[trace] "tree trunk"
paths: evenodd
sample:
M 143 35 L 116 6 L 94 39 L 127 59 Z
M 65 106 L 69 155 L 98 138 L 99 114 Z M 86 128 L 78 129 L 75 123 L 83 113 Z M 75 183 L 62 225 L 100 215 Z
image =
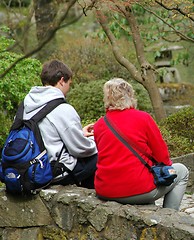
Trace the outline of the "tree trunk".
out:
M 155 82 L 156 77 L 153 69 L 149 69 L 151 70 L 147 70 L 146 73 L 145 82 L 144 80 L 143 85 L 146 89 L 149 95 L 152 105 L 155 114 L 156 120 L 160 121 L 166 117 L 166 113 L 163 106 L 163 102 L 158 88 Z
M 115 4 L 114 9 L 118 9 L 116 10 L 125 17 L 128 22 L 131 29 L 131 35 L 133 39 L 133 42 L 136 52 L 137 59 L 140 66 L 140 70 L 138 70 L 134 64 L 128 59 L 123 56 L 120 50 L 116 39 L 114 35 L 111 31 L 108 25 L 108 17 L 104 13 L 103 7 L 96 10 L 98 20 L 101 25 L 111 44 L 113 53 L 117 61 L 128 70 L 132 78 L 144 86 L 144 87 L 148 92 L 151 101 L 155 116 L 156 120 L 159 121 L 165 118 L 166 116 L 161 96 L 159 90 L 155 81 L 156 77 L 154 68 L 148 62 L 145 56 L 143 43 L 140 35 L 139 28 L 130 6 L 125 6 L 122 4 L 118 4 L 120 5 Z M 111 1 L 111 4 L 117 2 Z M 110 15 L 108 12 L 108 16 Z
M 33 0 L 34 2 L 34 6 L 36 25 L 36 32 L 37 38 L 39 45 L 51 34 L 53 33 L 53 23 L 55 18 L 57 14 L 57 7 L 53 0 L 47 0 L 49 1 L 43 0 Z M 39 59 L 42 59 L 46 58 L 54 52 L 57 46 L 57 44 L 55 36 L 54 35 L 52 39 L 47 45 L 47 46 L 42 49 L 39 53 Z

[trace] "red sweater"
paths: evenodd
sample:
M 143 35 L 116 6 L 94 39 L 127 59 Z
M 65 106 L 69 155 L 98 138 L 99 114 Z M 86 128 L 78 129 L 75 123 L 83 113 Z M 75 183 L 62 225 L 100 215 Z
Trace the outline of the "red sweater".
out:
M 156 188 L 152 175 L 148 170 L 132 152 L 122 143 L 115 136 L 109 129 L 105 123 L 103 118 L 100 118 L 96 123 L 94 127 L 94 135 L 98 150 L 98 158 L 97 169 L 95 177 L 95 189 L 98 194 L 105 197 L 115 198 L 118 197 L 126 197 L 146 193 Z M 126 109 L 122 111 L 116 110 L 107 112 L 107 116 L 129 140 L 151 155 L 159 162 L 162 162 L 171 166 L 172 162 L 169 158 L 169 154 L 166 143 L 163 139 L 158 127 L 152 118 L 148 113 L 134 109 Z M 141 153 L 139 152 L 142 157 L 151 165 L 153 165 L 151 161 Z

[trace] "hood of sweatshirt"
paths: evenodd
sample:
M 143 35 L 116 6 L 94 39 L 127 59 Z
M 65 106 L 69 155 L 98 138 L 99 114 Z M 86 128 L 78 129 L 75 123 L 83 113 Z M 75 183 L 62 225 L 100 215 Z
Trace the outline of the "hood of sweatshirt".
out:
M 54 99 L 60 98 L 64 98 L 64 96 L 61 90 L 55 87 L 51 86 L 34 86 L 36 87 L 32 87 L 30 91 L 26 96 L 24 100 L 24 110 L 26 115 L 31 114 L 29 115 L 33 115 L 40 109 L 48 102 Z

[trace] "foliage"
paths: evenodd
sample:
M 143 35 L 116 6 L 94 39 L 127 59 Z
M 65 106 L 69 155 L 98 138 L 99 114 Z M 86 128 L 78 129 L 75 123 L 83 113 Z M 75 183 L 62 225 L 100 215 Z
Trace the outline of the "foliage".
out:
M 76 41 L 75 34 L 69 43 L 66 38 L 61 50 L 61 56 L 57 52 L 55 56 L 60 59 L 69 65 L 73 69 L 74 75 L 74 80 L 75 84 L 70 92 L 68 96 L 69 102 L 72 103 L 80 115 L 85 124 L 95 121 L 97 118 L 104 114 L 102 87 L 103 83 L 113 77 L 122 77 L 128 81 L 131 79 L 128 72 L 116 62 L 109 49 L 98 42 L 94 45 L 92 40 L 84 41 L 78 36 Z M 12 121 L 15 108 L 20 100 L 15 99 L 22 99 L 30 87 L 38 82 L 39 80 L 40 63 L 34 59 L 27 59 L 25 63 L 23 61 L 18 69 L 18 67 L 12 70 L 1 82 L 8 82 L 5 85 L 6 91 L 0 82 L 0 91 L 1 111 L 6 114 L 0 114 L 0 125 L 1 129 L 0 136 L 0 146 L 2 146 L 3 138 L 6 134 Z M 176 156 L 188 153 L 194 150 L 193 145 L 187 137 L 181 135 L 173 130 L 176 126 L 176 122 L 169 127 L 165 127 L 169 124 L 161 125 L 161 130 L 168 145 L 172 156 Z M 19 55 L 5 51 L 7 47 L 13 45 L 14 42 L 3 35 L 1 35 L 0 41 L 0 74 L 5 69 L 4 66 L 10 66 L 11 62 L 19 56 Z M 139 84 L 132 82 L 138 98 L 138 108 L 143 110 L 150 111 L 150 107 L 148 98 L 144 88 Z M 126 51 L 135 62 L 134 54 L 130 52 Z M 24 81 L 23 85 L 21 86 L 20 78 Z M 17 84 L 14 83 L 15 79 L 18 79 Z M 67 32 L 65 32 L 65 37 L 67 37 Z M 16 86 L 14 85 L 19 85 L 22 87 Z M 122 45 L 124 46 L 121 38 Z M 49 56 L 53 58 L 54 56 Z M 183 125 L 181 129 L 185 126 Z
M 7 36 L 11 35 L 11 32 L 9 28 L 5 26 L 1 26 L 0 31 L 0 44 L 1 42 L 0 47 L 0 52 L 6 51 L 7 48 L 11 46 L 14 46 L 12 45 L 16 42 L 12 39 L 7 37 Z
M 167 119 L 163 120 L 162 125 L 165 125 L 168 130 L 171 130 L 172 134 L 176 134 L 187 138 L 192 142 L 194 142 L 194 108 L 192 107 L 186 107 L 175 113 L 170 115 Z
M 75 84 L 73 89 L 72 89 L 68 95 L 68 99 L 69 101 L 75 108 L 78 112 L 82 120 L 85 122 L 88 120 L 92 120 L 90 121 L 97 120 L 100 116 L 104 115 L 103 94 L 103 85 L 105 82 L 105 80 L 99 80 L 95 81 L 91 81 L 88 83 L 81 83 Z
M 138 108 L 140 110 L 146 111 L 150 113 L 150 114 L 153 113 L 153 108 L 152 110 L 151 102 L 149 96 L 147 92 L 143 86 L 135 82 L 130 82 L 133 87 L 135 91 L 138 103 L 137 109 Z
M 26 7 L 30 4 L 31 0 L 1 0 L 1 4 L 6 6 L 9 7 Z
M 161 56 L 161 51 L 170 46 L 176 45 L 177 43 L 182 46 L 184 44 L 183 40 L 189 43 L 194 44 L 193 24 L 194 20 L 193 6 L 193 2 L 190 0 L 180 0 L 172 2 L 165 1 L 159 2 L 160 1 L 151 0 L 148 5 L 148 1 L 133 1 L 132 8 L 133 12 L 136 17 L 140 34 L 146 48 L 152 48 L 153 54 L 153 58 Z M 121 14 L 117 9 L 112 7 L 113 11 L 109 11 L 109 14 L 107 15 L 109 23 L 109 27 L 111 31 L 118 40 L 124 38 L 131 42 L 132 42 L 132 35 L 130 32 L 130 27 L 126 17 Z M 185 48 L 172 60 L 172 64 L 176 64 L 180 63 L 185 65 L 192 62 L 192 55 L 189 50 L 189 49 Z M 100 29 L 97 34 L 100 39 L 105 40 L 107 35 Z M 119 0 L 113 0 L 114 3 L 119 5 Z
M 12 121 L 13 119 L 8 118 L 7 115 L 1 113 L 0 116 L 0 151 L 5 141 L 6 136 L 7 136 L 10 129 L 10 127 L 12 123 Z
M 175 42 L 183 39 L 189 41 L 194 40 L 193 29 L 193 4 L 191 0 L 180 0 L 172 2 L 166 1 L 161 2 L 157 1 L 150 1 L 149 6 L 146 2 L 134 4 L 133 7 L 134 13 L 140 17 L 138 17 L 139 25 L 146 30 L 146 29 L 150 31 L 142 31 L 142 36 L 144 39 L 149 41 L 149 44 L 153 42 L 157 42 L 159 40 L 165 39 L 170 42 L 174 40 Z
M 141 36 L 144 40 L 146 45 L 153 43 L 155 43 L 159 40 L 168 39 L 170 43 L 171 40 L 177 41 L 181 40 L 181 36 L 180 32 L 189 38 L 184 40 L 192 41 L 194 39 L 193 28 L 193 8 L 192 10 L 193 4 L 188 0 L 180 0 L 174 2 L 164 3 L 160 3 L 152 0 L 148 5 L 147 1 L 137 1 L 132 4 L 132 8 L 133 12 L 137 17 L 137 19 L 140 29 Z M 112 7 L 112 11 L 110 11 L 109 18 L 112 14 L 112 20 L 109 19 L 109 26 L 111 30 L 115 35 L 115 37 L 120 38 L 124 36 L 130 40 L 131 40 L 131 35 L 129 34 L 130 28 L 127 20 L 119 13 L 118 9 Z M 104 38 L 106 36 L 100 33 L 99 37 L 100 36 Z M 115 0 L 113 1 L 116 5 L 119 1 Z M 180 39 L 177 38 L 180 37 Z
M 0 85 L 0 112 L 1 124 L 4 126 L 1 126 L 2 130 L 0 134 L 0 146 L 2 146 L 2 143 L 5 138 L 7 132 L 8 134 L 8 130 L 15 114 L 16 109 L 19 104 L 24 97 L 33 85 L 40 85 L 39 75 L 41 66 L 39 61 L 35 59 L 28 59 L 23 60 L 17 64 L 14 68 L 5 75 L 5 77 L 1 78 Z M 13 44 L 12 40 L 8 39 L 4 36 L 0 36 L 0 44 L 1 48 L 0 55 L 0 75 L 15 61 L 21 56 L 13 52 L 6 51 L 6 48 Z M 6 121 L 2 120 L 6 118 Z
M 102 42 L 96 41 L 96 39 L 88 39 L 88 38 L 76 40 L 71 38 L 67 32 L 66 39 L 68 35 L 68 41 L 64 42 L 63 46 L 60 51 L 51 56 L 51 58 L 56 58 L 60 59 L 72 68 L 73 72 L 73 85 L 71 90 L 69 94 L 68 93 L 68 98 L 71 103 L 76 109 L 80 115 L 84 123 L 89 120 L 89 122 L 95 120 L 104 114 L 103 99 L 103 94 L 102 90 L 104 82 L 110 79 L 115 77 L 119 77 L 124 79 L 132 84 L 135 90 L 138 101 L 138 108 L 145 111 L 152 112 L 150 100 L 146 90 L 138 82 L 132 81 L 129 72 L 118 63 L 110 51 L 110 49 L 108 46 L 104 46 Z M 129 51 L 128 53 L 135 62 L 134 55 Z M 121 42 L 125 49 L 125 43 L 121 41 Z
M 161 122 L 160 123 L 160 128 L 162 132 L 163 136 L 166 141 L 169 148 L 170 154 L 174 157 L 194 152 L 194 108 L 192 107 L 187 107 L 173 114 L 172 114 L 167 118 Z
M 68 95 L 68 99 L 69 101 L 75 108 L 78 112 L 82 120 L 82 121 L 87 122 L 88 120 L 92 122 L 100 117 L 105 113 L 104 109 L 103 98 L 103 86 L 106 81 L 107 80 L 97 80 L 95 81 L 91 81 L 87 83 L 81 83 L 75 84 L 73 88 Z M 138 104 L 138 108 L 142 110 L 151 111 L 151 105 L 145 89 L 138 84 L 134 84 L 133 86 L 135 91 L 137 94 Z
M 0 84 L 0 111 L 6 110 L 8 114 L 13 114 L 13 112 L 25 95 L 33 85 L 39 83 L 40 63 L 38 60 L 29 58 L 23 60 L 16 65 L 13 69 L 6 74 L 4 78 L 1 79 Z M 0 38 L 0 75 L 13 63 L 20 57 L 23 56 L 12 52 L 5 50 L 14 44 L 14 41 L 12 39 L 8 39 L 4 34 Z M 0 29 L 4 32 L 9 31 L 7 28 Z
M 193 143 L 194 139 L 194 110 L 191 106 L 169 116 L 164 121 L 159 123 L 159 126 L 163 136 L 168 146 L 171 157 L 175 157 L 193 152 L 194 152 L 194 147 Z M 105 114 L 103 102 L 103 85 L 106 80 L 99 80 L 95 81 L 91 81 L 87 83 L 81 83 L 75 84 L 73 88 L 68 95 L 68 100 L 75 108 L 78 112 L 81 118 L 83 125 L 96 121 L 97 119 Z M 142 110 L 150 110 L 149 106 L 149 102 L 145 90 L 141 88 L 139 84 L 132 85 L 137 93 L 138 104 L 138 108 Z
M 7 110 L 9 114 L 13 114 L 13 112 L 30 88 L 38 82 L 39 82 L 40 65 L 39 61 L 38 61 L 34 59 L 25 59 L 17 64 L 11 71 L 7 73 L 7 75 L 1 80 L 0 85 L 0 110 Z M 1 52 L 0 55 L 0 73 L 3 73 L 10 65 L 12 63 L 20 56 L 16 54 L 9 52 Z
M 93 81 L 97 79 L 105 79 L 109 80 L 111 78 L 116 77 L 120 77 L 126 80 L 130 80 L 130 76 L 127 70 L 120 65 L 115 59 L 113 55 L 108 46 L 104 46 L 102 42 L 99 42 L 94 39 L 88 39 L 88 38 L 76 40 L 69 36 L 68 38 L 68 42 L 62 42 L 63 45 L 58 53 L 57 50 L 50 58 L 58 58 L 69 65 L 73 71 L 73 83 L 79 83 Z M 134 60 L 133 56 L 130 51 L 132 58 Z M 67 33 L 66 36 L 67 39 Z
M 189 153 L 193 153 L 194 151 L 194 147 L 192 143 L 190 142 L 188 138 L 181 136 L 177 134 L 173 134 L 171 131 L 166 129 L 165 126 L 161 126 L 160 129 L 162 133 L 163 137 L 165 140 L 167 144 L 170 154 L 171 157 L 177 157 L 183 155 L 185 155 Z
M 131 77 L 128 71 L 124 68 L 117 62 L 107 46 L 105 46 L 100 42 L 90 39 L 80 39 L 76 41 L 70 38 L 69 41 L 71 43 L 64 43 L 63 47 L 60 51 L 55 53 L 51 58 L 58 58 L 67 63 L 72 68 L 73 72 L 73 80 L 75 87 L 73 91 L 77 92 L 76 89 L 86 85 L 79 85 L 79 83 L 87 83 L 97 81 L 97 85 L 100 84 L 102 85 L 104 81 L 115 77 L 119 77 L 124 79 L 132 84 L 135 90 L 137 96 L 138 102 L 138 108 L 145 111 L 152 112 L 151 103 L 147 91 L 143 87 L 143 86 L 135 81 L 132 81 Z M 135 61 L 135 57 L 130 50 L 127 54 Z M 76 99 L 76 94 L 70 92 L 71 100 L 75 97 Z M 94 83 L 91 83 L 91 89 L 92 89 L 97 86 L 92 84 Z M 80 106 L 79 108 L 76 103 L 75 105 L 78 109 L 82 111 Z M 87 89 L 86 94 L 90 94 L 90 90 Z M 125 43 L 121 41 L 121 42 L 125 49 Z M 98 79 L 103 79 L 102 81 Z M 75 100 L 72 101 L 75 103 Z

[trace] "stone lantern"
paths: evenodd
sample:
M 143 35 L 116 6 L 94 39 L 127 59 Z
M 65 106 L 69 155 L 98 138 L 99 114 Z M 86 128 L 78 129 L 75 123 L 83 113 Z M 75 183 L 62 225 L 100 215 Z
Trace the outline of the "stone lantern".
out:
M 167 47 L 160 50 L 160 55 L 155 57 L 155 62 L 154 64 L 157 70 L 158 69 L 159 71 L 163 71 L 163 73 L 164 74 L 160 75 L 160 79 L 159 79 L 161 83 L 170 83 L 174 82 L 176 83 L 181 82 L 181 78 L 179 72 L 177 68 L 172 66 L 172 55 L 173 57 L 172 51 L 177 50 L 179 50 L 183 48 L 182 46 L 170 46 L 172 47 Z

